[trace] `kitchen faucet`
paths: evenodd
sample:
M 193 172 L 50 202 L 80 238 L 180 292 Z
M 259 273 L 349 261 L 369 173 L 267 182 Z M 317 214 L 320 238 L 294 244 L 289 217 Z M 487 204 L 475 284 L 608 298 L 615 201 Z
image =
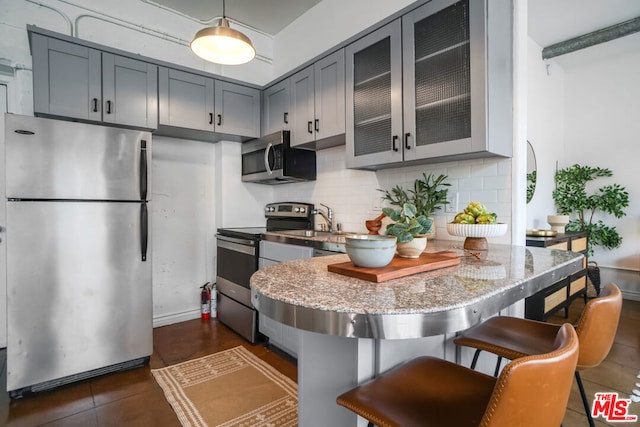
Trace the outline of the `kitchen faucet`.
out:
M 313 214 L 322 216 L 326 222 L 328 227 L 328 230 L 331 234 L 334 230 L 333 229 L 333 211 L 330 207 L 326 205 L 321 203 L 321 205 L 325 207 L 327 211 L 326 215 L 322 210 L 318 209 L 315 209 L 310 212 Z

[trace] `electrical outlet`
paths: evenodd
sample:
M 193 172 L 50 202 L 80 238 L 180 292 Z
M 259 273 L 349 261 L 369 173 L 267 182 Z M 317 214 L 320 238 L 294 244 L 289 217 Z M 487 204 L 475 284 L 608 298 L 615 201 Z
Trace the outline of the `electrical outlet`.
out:
M 445 212 L 448 213 L 457 213 L 458 211 L 458 193 L 456 192 L 447 195 L 447 203 L 445 206 Z

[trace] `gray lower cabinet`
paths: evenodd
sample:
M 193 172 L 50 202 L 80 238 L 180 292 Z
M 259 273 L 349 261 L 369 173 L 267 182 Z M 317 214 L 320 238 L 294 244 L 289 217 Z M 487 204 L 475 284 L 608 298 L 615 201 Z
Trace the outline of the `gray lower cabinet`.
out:
M 31 45 L 33 61 L 34 97 L 34 114 L 39 115 L 60 117 L 146 129 L 155 129 L 157 125 L 157 66 L 149 63 L 100 51 L 96 49 L 33 33 L 31 37 Z
M 296 328 L 280 323 L 261 314 L 259 316 L 259 331 L 269 338 L 269 342 L 297 358 L 299 332 Z M 299 259 L 310 258 L 314 256 L 314 252 L 313 248 L 267 241 L 260 241 L 260 249 L 259 268 L 261 268 L 281 262 Z
M 224 134 L 229 135 L 228 139 L 246 139 L 260 137 L 260 92 L 256 89 L 195 74 L 160 66 L 159 75 L 159 134 L 209 141 L 224 139 Z
M 386 167 L 494 156 L 510 157 L 512 153 L 511 0 L 473 1 L 433 0 L 346 47 L 347 104 L 354 108 L 347 111 L 347 167 L 376 169 Z

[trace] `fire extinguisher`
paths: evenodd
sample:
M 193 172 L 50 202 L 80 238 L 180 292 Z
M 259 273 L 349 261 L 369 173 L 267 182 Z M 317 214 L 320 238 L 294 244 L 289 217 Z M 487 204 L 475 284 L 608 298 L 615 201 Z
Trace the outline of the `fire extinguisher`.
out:
M 210 297 L 211 299 L 211 294 L 209 286 L 210 282 L 206 282 L 201 288 L 201 293 L 200 297 L 201 301 L 201 319 L 205 320 L 210 319 L 211 313 L 211 304 Z

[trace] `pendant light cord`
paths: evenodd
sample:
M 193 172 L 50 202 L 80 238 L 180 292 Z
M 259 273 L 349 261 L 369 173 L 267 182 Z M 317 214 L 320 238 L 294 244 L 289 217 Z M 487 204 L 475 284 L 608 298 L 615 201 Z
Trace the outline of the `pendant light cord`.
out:
M 223 5 L 222 3 L 223 8 L 223 12 L 222 14 L 223 18 L 226 18 L 225 9 L 225 0 L 222 1 Z

